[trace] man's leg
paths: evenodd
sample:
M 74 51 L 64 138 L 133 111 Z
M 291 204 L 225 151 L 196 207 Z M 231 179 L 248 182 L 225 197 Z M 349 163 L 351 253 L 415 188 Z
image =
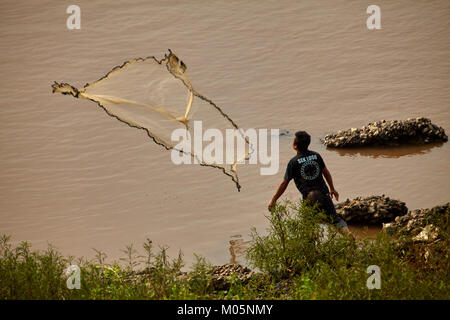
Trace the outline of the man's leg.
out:
M 343 218 L 338 215 L 337 218 L 337 222 L 334 223 L 335 226 L 339 228 L 342 228 L 342 230 L 348 233 L 351 233 L 346 222 Z
M 334 204 L 329 194 L 325 194 L 315 188 L 308 193 L 307 198 L 310 202 L 312 204 L 319 202 L 322 208 L 332 219 L 334 225 L 339 228 L 343 228 L 341 229 L 348 234 L 353 238 L 355 238 L 350 231 L 346 222 L 336 211 Z
M 354 239 L 355 239 L 353 235 L 350 231 L 346 222 L 336 211 L 334 204 L 329 194 L 325 194 L 323 198 L 323 205 L 327 213 L 332 217 L 334 225 L 339 228 L 340 228 Z

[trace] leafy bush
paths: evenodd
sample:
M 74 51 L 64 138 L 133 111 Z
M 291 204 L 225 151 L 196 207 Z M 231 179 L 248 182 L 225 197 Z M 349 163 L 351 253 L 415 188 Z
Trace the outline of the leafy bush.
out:
M 31 251 L 31 245 L 27 242 L 23 242 L 15 248 L 11 248 L 10 237 L 3 235 L 0 239 L 0 299 L 59 299 L 63 294 L 63 284 L 65 284 L 65 280 L 63 276 L 65 268 L 70 260 L 63 257 L 50 246 L 43 254 Z
M 303 202 L 296 204 L 287 202 L 283 205 L 277 205 L 268 217 L 270 226 L 265 235 L 261 236 L 253 228 L 251 245 L 247 250 L 247 256 L 251 265 L 270 275 L 276 281 L 285 278 L 290 278 L 290 297 L 297 299 L 428 299 L 436 298 L 448 299 L 448 243 L 442 241 L 439 245 L 441 260 L 434 259 L 433 269 L 417 268 L 409 259 L 417 247 L 410 242 L 408 247 L 382 233 L 378 234 L 376 240 L 356 240 L 330 225 L 322 226 L 324 218 L 317 209 Z M 368 277 L 367 268 L 372 265 L 378 266 L 381 271 L 381 289 L 369 290 L 366 284 Z
M 147 239 L 143 246 L 145 255 L 140 255 L 132 245 L 123 250 L 125 257 L 109 265 L 106 261 L 107 255 L 99 250 L 93 262 L 82 258 L 75 261 L 73 257 L 64 257 L 50 246 L 44 251 L 32 251 L 30 243 L 24 242 L 14 248 L 10 245 L 10 236 L 0 236 L 0 299 L 449 299 L 449 240 L 448 215 L 436 218 L 433 222 L 441 230 L 440 240 L 432 243 L 417 243 L 407 237 L 391 238 L 381 232 L 375 240 L 355 240 L 326 222 L 324 215 L 314 207 L 301 202 L 296 204 L 287 202 L 277 206 L 267 217 L 270 223 L 269 228 L 262 236 L 253 229 L 251 234 L 252 240 L 247 251 L 248 263 L 258 271 L 245 283 L 234 273 L 229 278 L 229 286 L 216 292 L 210 265 L 205 258 L 198 256 L 189 273 L 182 271 L 184 264 L 181 253 L 174 259 L 167 257 L 167 247 L 161 247 L 154 253 L 152 240 Z M 81 271 L 81 288 L 71 290 L 67 288 L 65 269 L 72 264 L 78 265 Z M 369 290 L 366 285 L 368 277 L 367 268 L 372 265 L 378 266 L 381 271 L 381 289 Z
M 327 218 L 316 208 L 300 202 L 296 204 L 287 201 L 285 205 L 277 205 L 267 217 L 270 223 L 270 227 L 265 236 L 259 235 L 253 227 L 251 235 L 252 242 L 247 251 L 247 256 L 251 265 L 270 274 L 276 278 L 280 279 L 312 269 L 315 265 L 321 261 L 331 262 L 344 256 L 346 252 L 351 252 L 356 247 L 352 238 L 345 236 L 337 229 L 329 225 L 323 225 Z

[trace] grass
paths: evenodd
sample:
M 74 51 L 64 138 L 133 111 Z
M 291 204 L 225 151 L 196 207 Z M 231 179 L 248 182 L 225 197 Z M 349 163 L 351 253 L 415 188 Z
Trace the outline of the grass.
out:
M 323 216 L 318 210 L 303 203 L 294 204 L 287 202 L 276 207 L 267 217 L 270 222 L 269 228 L 263 236 L 252 229 L 250 245 L 247 250 L 247 261 L 257 272 L 245 283 L 236 275 L 231 275 L 228 280 L 230 284 L 228 290 L 216 290 L 211 272 L 212 267 L 204 257 L 196 256 L 196 261 L 188 273 L 182 272 L 184 262 L 181 253 L 173 259 L 167 256 L 167 247 L 154 248 L 152 241 L 148 239 L 143 246 L 144 255 L 139 255 L 137 250 L 131 245 L 124 248 L 124 258 L 110 264 L 106 263 L 106 255 L 98 251 L 95 259 L 91 261 L 63 256 L 50 246 L 44 251 L 34 251 L 26 241 L 15 247 L 10 244 L 10 237 L 3 235 L 0 239 L 0 299 L 308 299 L 449 299 L 449 239 L 448 216 L 433 221 L 441 229 L 441 240 L 430 244 L 416 243 L 404 236 L 397 238 L 380 233 L 375 240 L 354 240 L 328 224 L 323 228 Z M 381 289 L 369 290 L 366 285 L 369 275 L 366 269 L 371 265 L 377 265 L 381 271 Z M 80 289 L 68 289 L 66 270 L 72 263 L 80 267 Z

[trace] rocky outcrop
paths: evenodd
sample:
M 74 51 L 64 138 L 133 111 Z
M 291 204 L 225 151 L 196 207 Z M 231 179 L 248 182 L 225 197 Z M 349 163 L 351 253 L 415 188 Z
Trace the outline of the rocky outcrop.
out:
M 393 222 L 383 224 L 383 231 L 384 231 L 390 234 L 406 235 L 411 237 L 414 242 L 428 242 L 438 240 L 441 230 L 435 225 L 438 220 L 450 214 L 450 203 L 448 203 L 443 205 L 437 206 L 430 209 L 419 209 L 408 212 L 406 215 L 397 217 Z
M 232 281 L 240 280 L 244 285 L 256 273 L 246 267 L 239 264 L 224 264 L 226 265 L 213 266 L 207 272 L 206 277 L 210 279 L 212 288 L 215 290 L 228 290 Z M 144 279 L 150 279 L 154 276 L 156 271 L 155 268 L 148 268 L 143 270 L 130 272 L 125 279 L 127 281 L 136 283 L 141 281 Z M 176 275 L 177 279 L 190 281 L 193 279 L 191 273 L 183 271 L 179 271 Z
M 232 274 L 238 279 L 245 283 L 253 276 L 254 272 L 248 268 L 238 264 L 227 264 L 219 266 L 214 266 L 212 269 L 212 285 L 215 290 L 227 290 L 230 286 L 231 282 L 230 282 Z
M 344 219 L 347 223 L 362 224 L 381 224 L 384 222 L 388 222 L 393 221 L 396 217 L 405 215 L 408 211 L 405 203 L 382 195 L 380 196 L 358 197 L 352 200 L 347 199 L 345 202 L 336 204 L 336 210 Z
M 368 125 L 361 128 L 353 128 L 333 134 L 326 135 L 321 141 L 328 147 L 337 148 L 371 146 L 397 146 L 401 144 L 425 144 L 435 142 L 447 142 L 448 138 L 443 128 L 436 125 L 426 118 L 421 117 L 419 118 L 411 118 L 401 121 L 396 120 L 388 121 L 384 120 L 368 124 Z

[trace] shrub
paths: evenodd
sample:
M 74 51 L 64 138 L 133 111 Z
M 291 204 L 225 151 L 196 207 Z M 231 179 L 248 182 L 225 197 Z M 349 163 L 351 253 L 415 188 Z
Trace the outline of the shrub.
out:
M 247 258 L 250 264 L 270 276 L 276 283 L 287 278 L 290 284 L 288 296 L 297 299 L 449 299 L 448 282 L 448 243 L 442 242 L 438 245 L 440 259 L 434 259 L 432 268 L 417 267 L 409 260 L 418 246 L 410 244 L 406 247 L 396 239 L 393 239 L 381 232 L 375 240 L 355 240 L 330 225 L 323 226 L 324 218 L 320 211 L 304 202 L 296 204 L 287 201 L 284 205 L 277 205 L 267 218 L 271 224 L 265 235 L 260 235 L 253 228 L 251 245 L 247 250 Z M 377 265 L 381 271 L 381 289 L 369 290 L 366 284 L 369 276 L 366 269 L 372 265 Z M 448 228 L 444 231 L 448 234 Z
M 225 290 L 215 291 L 212 282 L 211 266 L 204 257 L 198 256 L 189 273 L 181 271 L 184 265 L 181 253 L 174 259 L 167 257 L 167 247 L 160 247 L 157 253 L 153 253 L 153 243 L 149 238 L 143 246 L 145 254 L 141 257 L 131 244 L 124 249 L 125 257 L 109 265 L 106 261 L 107 255 L 99 250 L 93 262 L 81 258 L 75 262 L 73 257 L 64 257 L 50 246 L 44 251 L 32 251 L 30 243 L 24 242 L 13 248 L 7 235 L 0 237 L 0 299 L 449 299 L 449 243 L 448 216 L 433 220 L 440 229 L 440 240 L 432 243 L 416 243 L 404 235 L 400 238 L 392 238 L 381 232 L 375 240 L 355 240 L 326 222 L 324 215 L 314 207 L 302 202 L 295 204 L 287 202 L 277 206 L 267 217 L 270 223 L 269 228 L 263 236 L 252 229 L 252 240 L 247 251 L 247 262 L 258 270 L 245 284 L 233 273 Z M 72 290 L 67 289 L 65 269 L 72 264 L 77 264 L 81 271 L 81 288 Z M 371 265 L 377 265 L 381 271 L 381 289 L 369 290 L 366 285 L 369 275 L 366 268 Z

